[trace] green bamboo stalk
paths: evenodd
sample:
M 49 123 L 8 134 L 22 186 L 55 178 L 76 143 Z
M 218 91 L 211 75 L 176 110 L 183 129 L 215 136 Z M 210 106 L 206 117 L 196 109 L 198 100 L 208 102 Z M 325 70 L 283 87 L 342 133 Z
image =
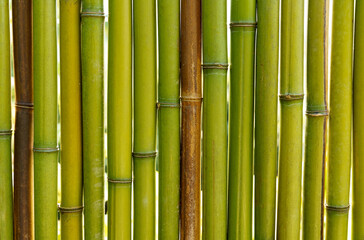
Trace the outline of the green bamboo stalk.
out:
M 159 135 L 159 214 L 158 230 L 159 239 L 179 240 L 179 212 L 180 196 L 179 194 L 180 188 L 180 119 L 179 98 L 180 94 L 179 69 L 180 65 L 179 56 L 180 8 L 180 0 L 158 0 L 159 44 L 159 95 L 158 97 L 159 115 L 158 127 Z
M 12 165 L 11 142 L 12 137 L 11 122 L 11 78 L 10 55 L 10 40 L 9 17 L 9 0 L 0 0 L 0 53 L 0 112 L 0 239 L 9 240 L 13 240 L 13 207 L 12 184 Z
M 155 178 L 156 134 L 156 5 L 154 0 L 134 0 L 134 80 L 134 151 L 133 155 L 134 159 L 134 175 L 135 179 L 134 192 L 134 239 L 139 240 L 155 239 Z
M 354 77 L 354 84 L 353 91 L 354 96 L 353 101 L 354 101 L 353 128 L 353 182 L 353 199 L 352 222 L 352 239 L 357 240 L 364 239 L 364 230 L 363 226 L 364 222 L 364 177 L 363 179 L 364 167 L 363 163 L 364 151 L 363 147 L 364 141 L 364 129 L 362 125 L 364 121 L 364 100 L 363 102 L 364 87 L 363 83 L 364 77 L 364 70 L 363 66 L 364 60 L 364 1 L 356 1 L 355 28 L 355 34 Z
M 81 0 L 60 0 L 60 48 L 61 70 L 61 190 L 61 205 L 60 209 L 61 215 L 61 238 L 65 240 L 82 240 L 82 172 L 82 133 L 81 90 L 80 27 L 80 8 Z
M 324 179 L 326 152 L 327 123 L 328 107 L 327 101 L 328 69 L 327 59 L 328 35 L 328 0 L 309 0 L 308 23 L 307 72 L 307 104 L 306 113 L 307 119 L 305 133 L 304 183 L 303 188 L 303 233 L 302 238 L 305 240 L 318 240 L 323 239 L 324 209 Z
M 326 201 L 326 239 L 334 240 L 337 239 L 347 239 L 349 203 L 350 181 L 351 155 L 351 133 L 352 111 L 352 58 L 353 36 L 353 26 L 354 4 L 354 0 L 333 0 L 333 6 L 331 64 L 330 95 L 329 139 L 328 160 L 328 179 Z
M 108 195 L 108 238 L 113 240 L 118 239 L 131 239 L 131 208 L 132 174 L 132 41 L 132 0 L 127 0 L 123 1 L 117 0 L 109 0 L 109 61 L 108 104 Z
M 303 91 L 304 41 L 304 0 L 283 0 L 281 12 L 282 13 L 281 44 L 281 72 L 280 101 L 281 107 L 280 130 L 278 190 L 277 238 L 281 240 L 288 239 L 288 240 L 299 239 L 300 235 L 301 192 L 302 152 Z
M 82 0 L 81 21 L 81 57 L 82 79 L 82 97 L 83 151 L 83 171 L 84 193 L 84 209 L 85 239 L 88 240 L 104 239 L 104 213 L 105 209 L 104 198 L 104 99 L 104 17 L 103 0 Z
M 252 218 L 253 182 L 253 131 L 254 97 L 254 65 L 255 43 L 256 11 L 256 4 L 255 0 L 233 0 L 231 3 L 231 59 L 230 112 L 230 138 L 229 161 L 229 205 L 228 233 L 229 239 L 252 239 Z
M 254 169 L 255 177 L 255 240 L 271 240 L 275 239 L 275 213 L 276 191 L 277 148 L 277 114 L 278 76 L 279 37 L 279 0 L 258 0 L 257 5 L 259 26 L 257 29 L 257 58 L 256 67 L 257 65 L 256 90 L 255 135 L 255 165 Z
M 227 0 L 215 0 L 213 1 L 202 1 L 203 50 L 204 88 L 203 127 L 203 186 L 202 190 L 203 196 L 203 220 L 202 233 L 203 239 L 224 239 L 227 235 L 227 126 L 227 71 L 228 67 L 227 52 L 226 7 Z
M 35 0 L 33 3 L 33 33 L 34 89 L 34 189 L 35 234 L 35 240 L 48 239 L 57 239 L 57 167 L 58 163 L 57 130 L 57 61 L 56 10 L 56 1 L 40 0 Z

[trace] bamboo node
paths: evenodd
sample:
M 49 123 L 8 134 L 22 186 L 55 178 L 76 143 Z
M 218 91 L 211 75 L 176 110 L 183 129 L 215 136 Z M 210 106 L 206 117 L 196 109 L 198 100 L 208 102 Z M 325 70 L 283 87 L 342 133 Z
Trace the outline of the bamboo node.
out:
M 229 64 L 227 63 L 204 63 L 203 65 L 202 63 L 202 67 L 205 71 L 205 69 L 217 69 L 228 70 L 229 66 Z
M 63 207 L 59 206 L 58 209 L 61 214 L 66 213 L 71 213 L 82 212 L 84 207 L 83 206 L 69 207 Z
M 13 131 L 12 129 L 8 130 L 0 130 L 0 136 L 5 136 L 12 135 Z
M 15 102 L 15 107 L 19 108 L 30 109 L 34 109 L 34 104 L 32 103 L 27 103 L 17 102 L 16 104 Z
M 183 96 L 179 98 L 182 100 L 180 101 L 185 102 L 202 102 L 202 99 L 204 98 L 200 97 L 189 97 Z
M 106 17 L 107 14 L 103 12 L 81 12 L 80 15 L 82 17 L 102 17 L 102 18 Z
M 329 111 L 326 109 L 327 110 L 315 111 L 311 111 L 307 110 L 306 113 L 307 116 L 318 117 L 323 116 L 327 116 L 329 115 Z
M 121 184 L 130 184 L 135 180 L 132 178 L 122 179 L 118 179 L 108 178 L 108 182 L 110 183 Z
M 282 94 L 280 95 L 279 96 L 280 100 L 283 101 L 290 101 L 299 100 L 303 100 L 304 96 L 304 94 Z
M 157 108 L 159 109 L 164 107 L 165 108 L 180 108 L 180 103 L 176 103 L 162 102 L 158 102 L 157 104 Z
M 33 151 L 36 152 L 43 153 L 47 153 L 58 152 L 59 151 L 59 147 L 51 148 L 37 148 L 33 147 Z
M 257 22 L 231 22 L 230 24 L 230 28 L 239 27 L 239 28 L 243 27 L 244 29 L 244 27 L 249 28 L 256 28 L 257 26 Z
M 334 206 L 326 204 L 325 207 L 327 211 L 332 211 L 336 212 L 345 213 L 349 212 L 350 206 L 351 205 L 343 206 Z
M 132 155 L 134 158 L 150 158 L 155 157 L 157 156 L 157 152 L 153 151 L 155 152 L 133 152 Z

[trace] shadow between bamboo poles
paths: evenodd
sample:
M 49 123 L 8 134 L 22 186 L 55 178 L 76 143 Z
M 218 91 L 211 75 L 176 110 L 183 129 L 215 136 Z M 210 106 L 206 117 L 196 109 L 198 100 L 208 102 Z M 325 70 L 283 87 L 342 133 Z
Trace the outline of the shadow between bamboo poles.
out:
M 14 144 L 14 235 L 15 239 L 34 239 L 34 229 L 33 170 L 33 154 L 32 150 L 33 142 L 33 89 L 32 40 L 32 1 L 12 0 L 13 27 L 14 59 L 15 93 L 15 121 Z
M 0 107 L 0 175 L 1 190 L 0 197 L 0 237 L 5 240 L 9 240 L 13 239 L 13 206 L 12 183 L 12 154 L 11 147 L 12 133 L 11 126 L 12 128 L 11 117 L 11 77 L 10 54 L 10 39 L 9 16 L 9 0 L 4 1 L 0 1 L 0 31 L 1 33 L 0 38 Z
M 181 0 L 181 93 L 182 115 L 181 144 L 181 240 L 200 239 L 200 175 L 200 163 L 201 121 L 201 104 L 202 100 L 201 81 L 201 0 L 192 1 L 188 0 Z

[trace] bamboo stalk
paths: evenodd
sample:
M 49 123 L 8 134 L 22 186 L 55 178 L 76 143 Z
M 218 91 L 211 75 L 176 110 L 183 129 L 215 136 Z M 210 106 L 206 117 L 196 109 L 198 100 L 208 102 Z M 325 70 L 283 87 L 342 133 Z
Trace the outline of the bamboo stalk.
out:
M 363 175 L 364 171 L 363 164 L 364 151 L 363 147 L 364 141 L 364 130 L 362 126 L 364 119 L 364 104 L 363 99 L 364 87 L 363 83 L 364 71 L 363 65 L 364 61 L 364 7 L 364 1 L 356 1 L 355 26 L 355 35 L 354 76 L 353 91 L 354 96 L 353 101 L 354 101 L 353 130 L 353 184 L 353 199 L 352 222 L 352 239 L 364 239 L 364 231 L 363 227 L 364 221 L 364 190 L 363 192 L 364 184 L 364 180 Z
M 35 222 L 35 239 L 57 239 L 57 167 L 58 163 L 57 130 L 57 70 L 56 5 L 56 1 L 39 0 L 33 1 L 33 14 L 34 32 L 33 36 L 34 48 L 34 143 L 34 200 Z
M 301 192 L 302 152 L 302 124 L 303 118 L 302 114 L 303 102 L 303 89 L 304 31 L 304 0 L 282 0 L 281 56 L 281 72 L 280 101 L 281 107 L 280 130 L 280 141 L 278 187 L 278 204 L 277 227 L 277 238 L 282 240 L 285 239 L 299 239 L 300 235 Z
M 203 239 L 224 239 L 227 235 L 227 127 L 227 71 L 228 67 L 227 58 L 226 0 L 217 0 L 213 1 L 202 1 L 203 46 L 204 94 L 203 121 L 203 208 L 203 220 L 202 233 Z
M 309 0 L 308 23 L 307 72 L 307 104 L 306 113 L 307 119 L 305 133 L 304 183 L 303 188 L 303 233 L 302 238 L 308 240 L 323 239 L 324 209 L 324 179 L 326 152 L 327 123 L 328 107 L 327 103 L 328 67 L 327 63 L 328 43 L 328 0 Z
M 61 190 L 61 205 L 60 209 L 61 215 L 61 238 L 72 240 L 82 239 L 82 179 L 82 141 L 81 96 L 81 90 L 80 27 L 80 7 L 81 1 L 60 0 L 60 48 L 61 70 Z
M 155 239 L 155 168 L 156 146 L 156 65 L 156 5 L 154 0 L 134 0 L 134 7 L 134 84 L 134 149 L 134 175 L 135 179 L 134 196 L 134 239 Z
M 326 239 L 347 239 L 349 203 L 350 181 L 351 155 L 351 133 L 352 111 L 352 58 L 353 36 L 353 24 L 354 4 L 354 0 L 334 0 L 333 5 L 332 36 L 331 53 L 330 106 L 329 131 L 328 166 L 328 180 L 326 200 Z
M 124 1 L 116 0 L 109 0 L 109 64 L 108 75 L 109 79 L 108 86 L 108 190 L 108 239 L 131 239 L 131 213 L 132 169 L 132 1 L 128 0 Z
M 181 3 L 181 102 L 182 106 L 181 147 L 181 240 L 192 239 L 200 239 L 200 162 L 201 120 L 201 102 L 202 98 L 201 79 L 201 0 L 189 1 L 191 0 L 182 0 Z
M 14 235 L 15 239 L 33 240 L 34 236 L 34 208 L 33 191 L 34 187 L 33 182 L 33 153 L 32 149 L 33 145 L 33 85 L 32 30 L 32 1 L 12 0 L 13 27 L 14 59 L 15 93 L 15 99 L 16 103 L 15 118 L 14 151 Z
M 105 170 L 104 165 L 104 17 L 103 0 L 82 0 L 81 21 L 81 52 L 82 96 L 83 156 L 83 172 L 84 194 L 84 225 L 85 239 L 88 240 L 104 239 L 104 214 L 105 210 L 104 197 L 104 174 Z
M 275 239 L 275 217 L 276 183 L 277 155 L 277 111 L 278 79 L 279 33 L 279 0 L 258 0 L 257 5 L 258 20 L 257 37 L 257 48 L 256 52 L 257 56 L 256 65 L 257 69 L 256 86 L 255 139 L 255 167 L 254 171 L 255 175 L 255 240 Z
M 231 2 L 231 64 L 230 107 L 230 122 L 229 175 L 229 225 L 228 233 L 229 239 L 252 239 L 252 217 L 253 183 L 253 142 L 254 86 L 254 65 L 255 43 L 256 11 L 256 2 L 253 0 L 235 0 Z
M 1 183 L 0 192 L 0 238 L 6 240 L 13 240 L 13 207 L 12 184 L 12 162 L 11 141 L 12 137 L 11 122 L 11 78 L 10 55 L 10 40 L 9 17 L 9 0 L 2 0 L 0 3 L 0 32 L 2 33 L 0 36 L 0 104 L 0 162 L 0 185 Z
M 179 98 L 180 94 L 179 73 L 180 62 L 179 59 L 179 51 L 180 43 L 179 39 L 180 27 L 180 0 L 158 0 L 159 46 L 159 94 L 158 98 L 159 114 L 158 128 L 159 134 L 159 208 L 159 215 L 158 230 L 159 239 L 179 239 L 179 223 L 180 183 L 180 117 Z

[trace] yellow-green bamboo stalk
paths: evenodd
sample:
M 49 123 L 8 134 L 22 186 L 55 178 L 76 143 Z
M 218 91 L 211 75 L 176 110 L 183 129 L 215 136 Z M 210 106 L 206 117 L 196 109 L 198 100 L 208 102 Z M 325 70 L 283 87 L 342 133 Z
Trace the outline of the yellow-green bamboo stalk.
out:
M 80 27 L 80 0 L 60 0 L 60 49 L 61 71 L 61 194 L 61 205 L 60 209 L 61 215 L 61 238 L 65 240 L 81 240 L 82 238 L 82 175 L 82 128 L 81 95 L 81 88 Z

